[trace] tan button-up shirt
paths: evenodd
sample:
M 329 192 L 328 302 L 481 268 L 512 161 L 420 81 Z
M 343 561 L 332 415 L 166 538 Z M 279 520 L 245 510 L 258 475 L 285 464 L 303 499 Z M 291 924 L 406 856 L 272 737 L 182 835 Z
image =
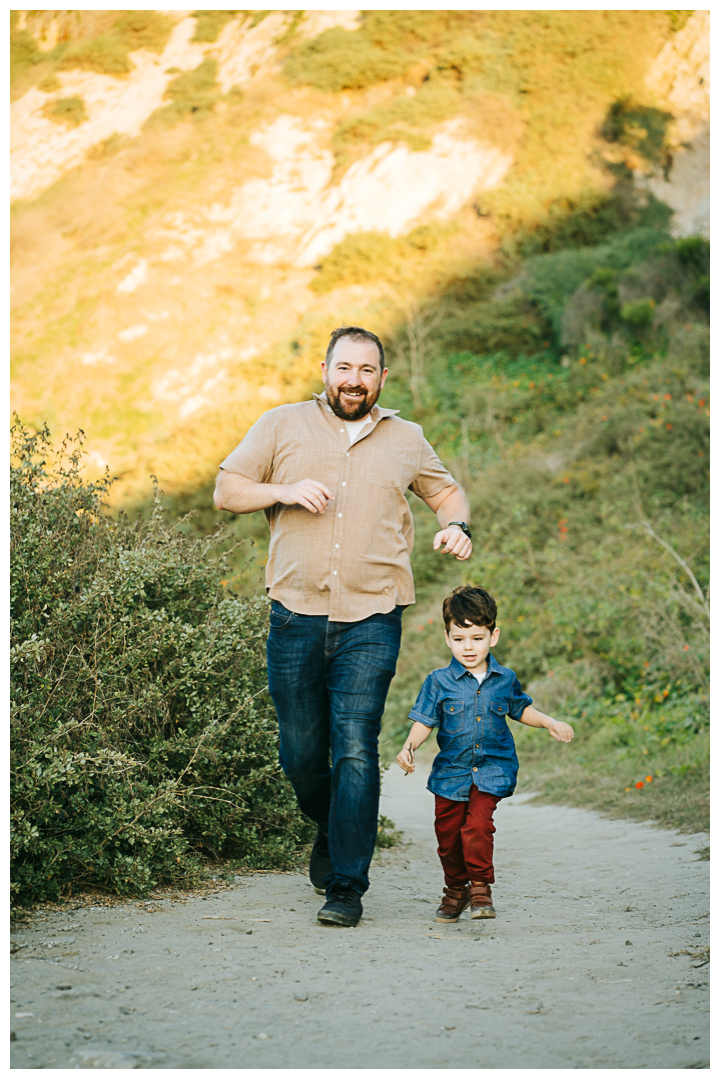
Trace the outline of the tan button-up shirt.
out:
M 302 507 L 276 504 L 265 511 L 271 535 L 265 582 L 269 595 L 297 614 L 327 615 L 331 621 L 353 622 L 415 602 L 410 556 L 413 545 L 413 519 L 405 494 L 408 488 L 424 500 L 456 483 L 424 437 L 420 426 L 397 417 L 396 411 L 373 406 L 371 420 L 351 446 L 345 423 L 333 413 L 323 393 L 310 401 L 276 407 L 262 415 L 220 467 L 262 483 L 293 484 L 307 478 L 324 483 L 335 497 L 321 516 Z

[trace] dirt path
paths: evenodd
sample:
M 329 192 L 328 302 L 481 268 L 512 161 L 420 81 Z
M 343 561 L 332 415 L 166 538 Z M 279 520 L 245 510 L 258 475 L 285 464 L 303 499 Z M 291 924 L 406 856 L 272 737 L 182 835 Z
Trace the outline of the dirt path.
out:
M 322 927 L 314 919 L 321 900 L 297 873 L 249 875 L 220 895 L 39 916 L 14 941 L 27 943 L 14 955 L 11 998 L 14 1068 L 658 1068 L 708 1068 L 708 862 L 697 861 L 695 849 L 706 840 L 563 807 L 535 806 L 523 796 L 501 803 L 497 816 L 497 919 L 479 926 L 464 916 L 455 926 L 438 926 L 432 919 L 441 884 L 432 828 L 432 800 L 420 775 L 405 780 L 394 765 L 385 782 L 382 810 L 404 829 L 408 845 L 385 854 L 374 870 L 363 923 L 351 930 Z

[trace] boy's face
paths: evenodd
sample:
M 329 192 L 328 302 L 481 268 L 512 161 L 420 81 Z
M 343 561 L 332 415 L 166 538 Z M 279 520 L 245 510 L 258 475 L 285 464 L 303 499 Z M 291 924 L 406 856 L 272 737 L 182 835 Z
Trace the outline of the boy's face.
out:
M 452 622 L 445 632 L 446 641 L 454 656 L 464 667 L 471 671 L 480 670 L 485 670 L 487 656 L 491 648 L 495 646 L 499 638 L 500 628 L 498 627 L 491 631 L 487 626 L 480 626 L 473 624 L 462 626 Z

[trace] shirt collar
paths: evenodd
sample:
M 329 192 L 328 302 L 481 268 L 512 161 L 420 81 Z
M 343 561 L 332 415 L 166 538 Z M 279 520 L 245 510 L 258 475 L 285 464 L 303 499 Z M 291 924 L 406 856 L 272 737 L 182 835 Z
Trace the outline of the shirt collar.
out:
M 398 414 L 401 410 L 382 408 L 376 402 L 368 415 L 376 422 L 383 418 Z M 327 400 L 326 392 L 324 391 L 320 394 L 313 393 L 313 398 L 327 407 L 327 411 L 338 420 L 340 420 L 333 411 Z
M 474 678 L 475 676 L 466 668 L 453 656 L 449 668 L 456 680 L 458 680 L 467 674 Z M 499 666 L 492 653 L 489 653 L 487 659 L 487 675 L 497 671 L 498 666 Z

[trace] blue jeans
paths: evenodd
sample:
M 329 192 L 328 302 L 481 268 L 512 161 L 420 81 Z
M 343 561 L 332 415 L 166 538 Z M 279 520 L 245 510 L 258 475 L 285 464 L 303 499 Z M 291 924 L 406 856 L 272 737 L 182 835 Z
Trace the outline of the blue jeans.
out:
M 376 614 L 356 623 L 329 622 L 327 617 L 295 614 L 273 599 L 267 648 L 269 689 L 279 718 L 280 764 L 293 787 L 301 810 L 327 835 L 334 872 L 325 878 L 326 890 L 334 885 L 352 888 L 363 894 L 369 886 L 368 871 L 376 841 L 380 783 L 378 740 L 386 697 L 395 670 L 401 637 L 401 606 L 388 614 Z

